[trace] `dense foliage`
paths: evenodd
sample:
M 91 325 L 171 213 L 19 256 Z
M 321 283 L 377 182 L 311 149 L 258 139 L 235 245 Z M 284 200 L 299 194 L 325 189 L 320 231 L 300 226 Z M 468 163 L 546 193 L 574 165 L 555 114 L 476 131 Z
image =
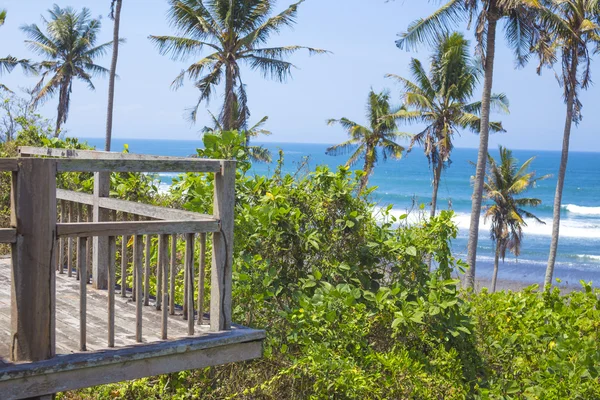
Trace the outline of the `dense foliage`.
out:
M 234 263 L 234 321 L 268 331 L 262 360 L 151 378 L 64 394 L 65 398 L 174 398 L 178 399 L 199 398 L 290 398 L 395 398 L 399 399 L 530 398 L 595 398 L 600 395 L 598 337 L 600 322 L 598 292 L 585 285 L 584 290 L 562 297 L 558 290 L 542 295 L 534 287 L 518 293 L 460 293 L 453 275 L 464 266 L 451 255 L 451 242 L 457 232 L 450 212 L 444 211 L 437 217 L 408 225 L 406 216 L 395 219 L 387 209 L 377 210 L 365 194 L 355 196 L 361 178 L 343 167 L 335 171 L 322 166 L 307 174 L 283 175 L 279 167 L 271 177 L 249 175 L 243 137 L 228 133 L 221 138 L 208 134 L 200 156 L 220 157 L 234 154 L 241 160 L 238 171 Z M 210 213 L 212 184 L 208 176 L 186 173 L 172 186 L 170 193 L 184 208 Z M 425 259 L 431 253 L 438 267 L 430 274 Z

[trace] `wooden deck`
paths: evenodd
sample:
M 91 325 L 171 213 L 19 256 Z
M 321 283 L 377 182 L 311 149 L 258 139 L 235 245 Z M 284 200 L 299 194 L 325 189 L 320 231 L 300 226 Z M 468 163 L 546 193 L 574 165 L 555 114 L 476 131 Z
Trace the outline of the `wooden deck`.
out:
M 136 343 L 136 306 L 131 297 L 123 298 L 115 295 L 115 348 L 107 348 L 107 291 L 94 289 L 88 284 L 87 299 L 87 352 L 79 352 L 79 282 L 73 277 L 69 278 L 66 274 L 56 274 L 56 357 L 46 361 L 17 363 L 10 363 L 11 292 L 11 276 L 10 259 L 0 257 L 0 397 L 5 400 L 65 390 L 171 372 L 256 358 L 261 356 L 264 331 L 235 326 L 229 331 L 209 332 L 208 315 L 204 319 L 204 324 L 196 327 L 196 334 L 192 336 L 175 336 L 187 333 L 188 322 L 183 319 L 183 314 L 180 308 L 168 320 L 169 339 L 161 340 L 161 311 L 157 311 L 153 300 L 143 308 L 143 343 Z M 116 364 L 123 366 L 114 368 Z

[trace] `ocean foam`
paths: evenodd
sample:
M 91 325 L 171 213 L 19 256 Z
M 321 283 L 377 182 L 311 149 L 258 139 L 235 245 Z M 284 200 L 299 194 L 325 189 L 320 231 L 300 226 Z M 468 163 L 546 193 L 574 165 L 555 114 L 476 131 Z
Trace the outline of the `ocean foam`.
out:
M 577 220 L 566 218 L 562 218 L 560 226 L 560 237 L 600 239 L 600 223 L 596 220 Z M 543 218 L 542 221 L 545 222 L 545 225 L 533 220 L 528 220 L 527 225 L 523 230 L 524 234 L 528 235 L 551 236 L 552 222 L 552 218 Z M 460 229 L 468 230 L 470 225 L 470 214 L 462 213 L 457 213 L 454 219 Z M 489 231 L 491 221 L 486 222 L 483 217 L 480 218 L 480 231 Z
M 577 257 L 578 258 L 595 261 L 600 261 L 600 255 L 594 255 L 578 254 Z
M 581 206 L 572 204 L 568 204 L 563 206 L 563 209 L 570 213 L 582 215 L 596 215 L 600 216 L 600 207 L 591 207 Z
M 572 238 L 600 239 L 600 222 L 596 219 L 576 219 L 562 218 L 560 226 L 560 236 Z M 527 220 L 527 226 L 523 228 L 524 235 L 551 236 L 552 222 L 552 218 L 541 218 L 545 225 L 533 220 Z M 470 226 L 470 213 L 455 213 L 453 220 L 461 231 L 468 231 Z M 410 225 L 425 220 L 429 215 L 429 210 L 412 210 L 405 221 Z M 486 223 L 481 216 L 479 227 L 480 233 L 489 232 L 490 224 L 490 220 Z M 396 217 L 406 214 L 406 210 L 397 209 L 393 208 L 389 213 Z M 381 207 L 377 207 L 373 210 L 378 219 L 382 219 L 380 212 Z

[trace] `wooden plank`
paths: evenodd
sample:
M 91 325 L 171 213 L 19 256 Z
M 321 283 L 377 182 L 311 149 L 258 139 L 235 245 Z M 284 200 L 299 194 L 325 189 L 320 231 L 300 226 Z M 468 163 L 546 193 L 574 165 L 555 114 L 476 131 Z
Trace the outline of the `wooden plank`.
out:
M 63 149 L 53 148 L 47 148 L 27 146 L 22 146 L 18 149 L 20 155 L 32 155 L 54 157 L 59 157 L 72 159 L 99 160 L 142 161 L 173 161 L 212 162 L 218 165 L 221 160 L 211 159 L 204 159 L 192 157 L 179 157 L 141 154 L 114 152 L 110 152 L 94 150 Z
M 134 248 L 133 260 L 134 264 L 134 289 L 136 293 L 135 299 L 136 305 L 136 341 L 142 343 L 142 317 L 143 297 L 141 289 L 142 283 L 143 246 L 143 236 L 139 235 L 135 235 L 133 244 Z
M 176 269 L 177 245 L 177 235 L 171 235 L 171 240 L 170 263 L 170 273 L 169 300 L 169 311 L 170 315 L 175 315 L 175 282 L 177 273 Z
M 128 265 L 129 261 L 128 250 L 128 244 L 129 238 L 127 235 L 123 235 L 121 239 L 121 290 L 120 294 L 122 298 L 127 296 L 127 289 Z M 125 212 L 122 216 L 124 220 L 127 220 L 128 216 Z
M 161 338 L 166 341 L 167 337 L 168 306 L 169 302 L 168 295 L 168 252 L 167 248 L 168 244 L 168 235 L 159 235 L 159 247 L 158 256 L 160 260 L 160 266 L 162 278 L 162 285 L 161 283 L 162 291 L 162 321 Z
M 213 247 L 211 279 L 210 326 L 212 331 L 229 330 L 231 326 L 232 299 L 232 265 L 234 229 L 235 183 L 236 165 L 235 161 L 222 161 L 222 173 L 215 174 L 214 187 L 214 216 L 221 221 L 221 230 L 213 234 Z
M 179 159 L 137 160 L 99 160 L 77 159 L 57 159 L 57 164 L 58 172 L 152 172 L 156 173 L 161 172 L 200 172 L 215 173 L 220 171 L 220 164 L 218 160 L 195 159 Z
M 72 276 L 72 270 L 73 250 L 73 246 L 74 238 L 67 238 L 67 276 L 70 277 Z M 74 222 L 73 212 L 75 205 L 75 203 L 68 201 L 68 222 Z
M 18 159 L 16 158 L 0 158 L 0 171 L 14 172 L 18 171 Z
M 11 192 L 11 225 L 17 229 L 17 240 L 12 245 L 11 308 L 11 361 L 37 361 L 53 357 L 55 353 L 55 258 L 53 254 L 55 238 L 54 234 L 56 223 L 56 164 L 54 160 L 24 159 L 20 161 L 19 172 L 13 172 Z
M 198 284 L 198 303 L 197 307 L 198 311 L 198 319 L 197 324 L 201 326 L 203 322 L 204 306 L 205 284 L 206 253 L 206 234 L 201 232 L 200 237 L 199 269 Z
M 186 220 L 190 219 L 195 220 L 209 220 L 213 219 L 211 215 L 206 215 L 188 211 L 163 207 L 155 206 L 134 202 L 110 198 L 100 198 L 99 201 L 100 206 L 104 208 L 117 210 L 155 219 L 170 220 Z
M 80 254 L 82 250 L 81 243 L 83 238 L 81 237 L 77 237 L 76 242 L 76 249 L 77 253 L 76 258 L 77 262 L 76 263 L 76 279 L 80 281 L 80 261 L 79 263 Z M 77 222 L 80 223 L 82 222 L 82 212 L 81 203 L 75 203 L 77 219 Z M 83 251 L 84 252 L 85 252 L 85 248 L 84 246 Z
M 150 276 L 151 270 L 150 266 L 151 256 L 150 251 L 151 253 L 151 236 L 146 234 L 145 239 L 145 249 L 144 253 L 145 257 L 144 286 L 144 305 L 147 306 L 149 305 L 150 287 Z
M 74 390 L 85 387 L 141 378 L 145 377 L 254 359 L 262 356 L 262 342 L 264 331 L 249 331 L 248 333 L 237 331 L 227 332 L 214 337 L 205 337 L 171 341 L 150 345 L 142 345 L 124 349 L 88 354 L 76 354 L 58 357 L 51 360 L 30 365 L 16 365 L 4 370 L 0 377 L 0 391 L 4 400 L 10 400 L 26 397 L 38 396 L 58 391 Z M 254 340 L 249 340 L 253 337 L 259 338 Z
M 114 347 L 115 343 L 115 303 L 116 267 L 116 237 L 110 235 L 108 243 L 108 258 L 109 262 L 108 275 L 108 283 L 107 281 L 108 291 L 108 347 Z
M 194 269 L 194 234 L 185 234 L 185 243 L 186 247 L 185 252 L 185 266 L 189 283 L 188 290 L 188 302 L 187 300 L 188 308 L 187 312 L 188 326 L 188 335 L 190 336 L 194 335 L 194 276 L 195 278 Z
M 65 266 L 64 260 L 65 252 L 64 254 L 65 246 L 65 238 L 59 238 L 59 274 L 64 274 L 64 264 Z M 60 202 L 60 220 L 56 222 L 67 222 L 67 216 L 66 201 L 62 200 Z
M 129 201 L 104 197 L 98 198 L 98 204 L 100 208 L 130 213 L 146 217 L 165 220 L 182 220 L 186 219 L 201 220 L 213 219 L 211 215 L 208 215 L 182 210 L 156 206 Z M 76 202 L 89 205 L 93 205 L 94 201 L 94 196 L 89 194 L 61 189 L 57 189 L 57 198 Z
M 94 201 L 93 199 L 94 197 L 93 195 L 80 192 L 70 191 L 72 190 L 57 189 L 57 199 L 69 201 L 89 205 L 93 205 Z
M 87 238 L 78 238 L 77 264 L 77 268 L 80 273 L 80 279 L 79 281 L 80 285 L 79 302 L 80 340 L 79 351 L 86 351 L 87 340 L 87 335 L 86 331 L 87 325 L 87 267 L 86 246 Z
M 134 221 L 86 223 L 63 223 L 57 224 L 57 236 L 62 237 L 112 236 L 125 235 L 166 234 L 189 233 L 216 232 L 220 229 L 218 220 L 214 219 L 213 220 L 191 221 L 180 220 L 168 221 Z
M 0 243 L 14 243 L 16 242 L 17 230 L 13 228 L 0 228 Z

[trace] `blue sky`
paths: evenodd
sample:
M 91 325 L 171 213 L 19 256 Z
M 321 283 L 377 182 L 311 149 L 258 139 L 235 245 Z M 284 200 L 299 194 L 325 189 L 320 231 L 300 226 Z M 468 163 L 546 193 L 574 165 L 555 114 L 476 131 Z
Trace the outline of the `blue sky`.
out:
M 345 116 L 364 123 L 365 102 L 370 87 L 379 90 L 389 87 L 395 99 L 399 101 L 399 89 L 394 82 L 384 78 L 386 72 L 409 76 L 407 67 L 411 57 L 427 59 L 430 53 L 425 47 L 416 54 L 397 49 L 394 42 L 398 33 L 405 30 L 410 22 L 431 12 L 439 5 L 437 1 L 411 0 L 307 0 L 299 9 L 298 25 L 272 38 L 271 45 L 299 44 L 330 50 L 333 54 L 322 56 L 295 55 L 291 60 L 297 66 L 292 79 L 284 84 L 263 79 L 260 73 L 244 68 L 243 77 L 248 87 L 251 123 L 266 115 L 270 117 L 267 127 L 275 133 L 267 141 L 331 143 L 343 141 L 346 136 L 342 128 L 326 126 L 325 119 Z M 122 138 L 175 139 L 198 139 L 201 127 L 210 123 L 209 114 L 202 112 L 196 125 L 192 126 L 184 117 L 185 109 L 195 104 L 197 91 L 189 81 L 178 91 L 170 90 L 170 83 L 181 69 L 192 62 L 175 62 L 158 54 L 146 37 L 150 34 L 169 34 L 173 32 L 165 18 L 168 7 L 167 0 L 124 0 L 121 36 L 128 40 L 121 48 L 116 93 L 114 136 Z M 499 35 L 500 44 L 496 63 L 494 91 L 507 93 L 511 103 L 511 115 L 494 117 L 503 121 L 508 133 L 493 135 L 489 146 L 500 144 L 516 149 L 558 150 L 561 146 L 565 112 L 560 90 L 552 70 L 545 70 L 542 77 L 537 76 L 533 64 L 521 70 L 515 70 L 512 56 L 503 43 L 503 36 Z M 69 136 L 100 137 L 104 135 L 106 114 L 107 79 L 95 79 L 97 91 L 91 92 L 81 82 L 74 85 L 69 119 L 65 127 Z M 0 30 L 2 40 L 1 53 L 36 59 L 22 44 L 25 37 L 18 27 L 25 23 L 41 23 L 40 15 L 56 1 L 36 0 L 5 0 L 1 6 L 8 10 L 7 23 Z M 584 120 L 573 132 L 571 149 L 581 151 L 600 151 L 600 115 L 598 111 L 599 87 L 593 87 L 581 96 L 584 106 Z M 110 0 L 58 0 L 59 6 L 88 7 L 94 16 L 103 15 L 102 43 L 111 39 L 112 23 L 107 17 Z M 2 82 L 13 89 L 32 86 L 36 81 L 16 70 L 11 75 L 2 75 Z M 477 135 L 466 132 L 455 140 L 457 147 L 475 147 L 479 144 Z M 44 115 L 54 118 L 57 98 L 47 102 L 41 109 Z M 109 67 L 110 57 L 108 53 L 98 64 Z M 215 111 L 221 98 L 216 98 L 209 106 Z M 402 130 L 416 133 L 417 127 L 404 126 Z M 279 0 L 277 8 L 282 9 L 289 2 Z M 466 31 L 467 38 L 472 39 L 473 31 Z M 599 72 L 595 64 L 592 73 Z

